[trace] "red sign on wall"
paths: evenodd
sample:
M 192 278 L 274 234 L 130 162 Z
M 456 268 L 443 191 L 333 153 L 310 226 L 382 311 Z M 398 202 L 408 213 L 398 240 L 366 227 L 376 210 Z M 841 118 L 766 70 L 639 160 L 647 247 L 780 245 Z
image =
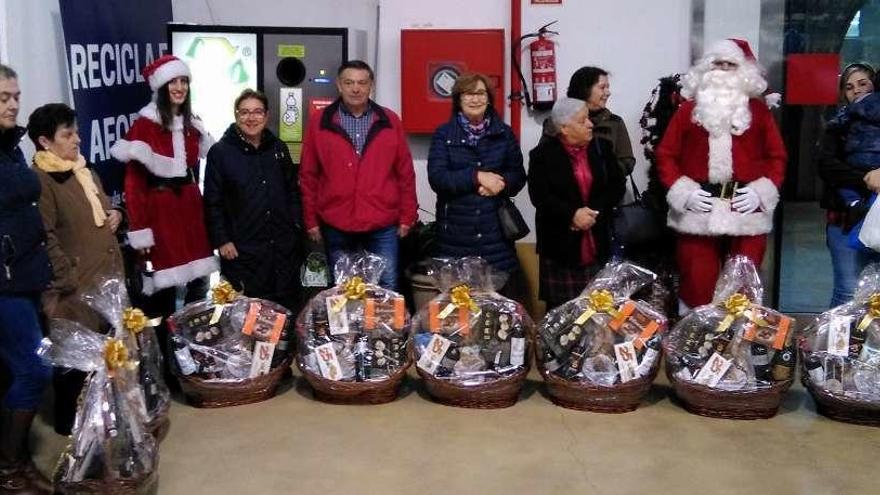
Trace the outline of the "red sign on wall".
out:
M 791 105 L 832 105 L 838 103 L 838 75 L 840 68 L 840 54 L 826 53 L 813 53 L 811 54 L 791 54 L 787 56 L 785 103 Z

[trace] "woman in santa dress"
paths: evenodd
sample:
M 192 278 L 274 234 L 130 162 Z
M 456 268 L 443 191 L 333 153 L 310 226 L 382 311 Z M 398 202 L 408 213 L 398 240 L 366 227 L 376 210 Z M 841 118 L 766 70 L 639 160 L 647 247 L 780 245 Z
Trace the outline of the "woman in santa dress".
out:
M 219 264 L 209 244 L 203 217 L 203 202 L 198 183 L 199 161 L 214 142 L 198 118 L 192 114 L 189 88 L 190 70 L 184 62 L 171 55 L 165 55 L 144 68 L 143 74 L 153 92 L 153 100 L 139 111 L 139 116 L 125 137 L 114 144 L 110 152 L 115 159 L 127 163 L 124 188 L 129 221 L 128 241 L 152 266 L 152 271 L 143 275 L 143 294 L 152 296 L 153 312 L 166 316 L 174 311 L 176 302 L 175 287 L 187 285 L 186 303 L 205 296 L 206 276 L 219 269 Z

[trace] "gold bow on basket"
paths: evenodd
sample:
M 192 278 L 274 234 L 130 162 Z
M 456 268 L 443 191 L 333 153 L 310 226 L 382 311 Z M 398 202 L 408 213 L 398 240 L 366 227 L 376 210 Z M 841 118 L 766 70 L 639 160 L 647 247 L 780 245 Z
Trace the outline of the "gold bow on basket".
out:
M 367 285 L 363 278 L 359 276 L 354 276 L 346 280 L 342 285 L 344 297 L 339 298 L 332 308 L 334 312 L 338 312 L 342 310 L 346 303 L 350 300 L 362 299 L 366 293 Z
M 726 331 L 735 320 L 740 317 L 750 308 L 752 304 L 748 297 L 740 293 L 736 293 L 727 298 L 721 305 L 721 306 L 727 313 L 716 329 L 716 332 L 720 333 Z
M 148 326 L 152 326 L 151 323 L 141 309 L 132 307 L 128 307 L 123 310 L 123 327 L 131 333 L 136 335 L 143 331 Z
M 119 369 L 123 369 L 132 370 L 136 368 L 137 363 L 129 359 L 129 352 L 123 341 L 116 339 L 109 339 L 106 344 L 104 350 L 104 357 L 106 366 L 111 376 Z
M 471 289 L 468 284 L 459 284 L 450 289 L 450 302 L 438 316 L 441 319 L 448 317 L 455 308 L 463 308 L 475 313 L 479 311 L 479 307 L 473 299 L 470 293 Z
M 595 289 L 588 294 L 586 298 L 588 308 L 576 319 L 575 324 L 582 325 L 592 317 L 598 313 L 605 313 L 611 315 L 614 319 L 620 315 L 614 305 L 614 296 L 608 289 Z
M 230 282 L 226 281 L 222 281 L 212 289 L 212 300 L 215 305 L 223 305 L 231 303 L 231 302 L 240 295 L 234 288 Z
M 868 313 L 863 317 L 858 326 L 858 331 L 863 331 L 872 323 L 874 319 L 880 318 L 880 293 L 875 293 L 870 296 L 868 300 Z

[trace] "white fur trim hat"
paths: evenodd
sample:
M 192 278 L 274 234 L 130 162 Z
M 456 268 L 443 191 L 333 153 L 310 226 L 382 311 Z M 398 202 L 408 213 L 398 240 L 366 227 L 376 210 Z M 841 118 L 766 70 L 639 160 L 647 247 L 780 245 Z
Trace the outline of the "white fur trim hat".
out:
M 742 64 L 746 62 L 758 63 L 748 41 L 740 39 L 731 38 L 718 41 L 711 45 L 705 52 L 704 57 L 713 60 L 722 60 Z
M 173 79 L 180 77 L 184 77 L 191 78 L 191 73 L 187 64 L 174 55 L 164 55 L 143 68 L 142 74 L 148 82 L 151 89 L 154 93 L 160 88 Z

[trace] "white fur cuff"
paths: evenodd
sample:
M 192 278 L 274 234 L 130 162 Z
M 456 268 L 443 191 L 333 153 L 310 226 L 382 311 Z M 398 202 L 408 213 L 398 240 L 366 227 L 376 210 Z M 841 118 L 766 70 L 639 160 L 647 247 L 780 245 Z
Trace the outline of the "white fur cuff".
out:
M 127 235 L 130 246 L 135 249 L 141 249 L 153 247 L 155 244 L 153 232 L 150 228 L 127 232 Z
M 761 201 L 761 207 L 763 211 L 770 212 L 774 211 L 779 201 L 779 191 L 773 182 L 765 177 L 763 177 L 749 183 L 748 186 L 754 189 Z
M 687 176 L 682 176 L 676 180 L 670 188 L 666 196 L 667 201 L 671 209 L 681 212 L 685 212 L 687 202 L 690 195 L 693 191 L 702 188 L 699 184 Z

